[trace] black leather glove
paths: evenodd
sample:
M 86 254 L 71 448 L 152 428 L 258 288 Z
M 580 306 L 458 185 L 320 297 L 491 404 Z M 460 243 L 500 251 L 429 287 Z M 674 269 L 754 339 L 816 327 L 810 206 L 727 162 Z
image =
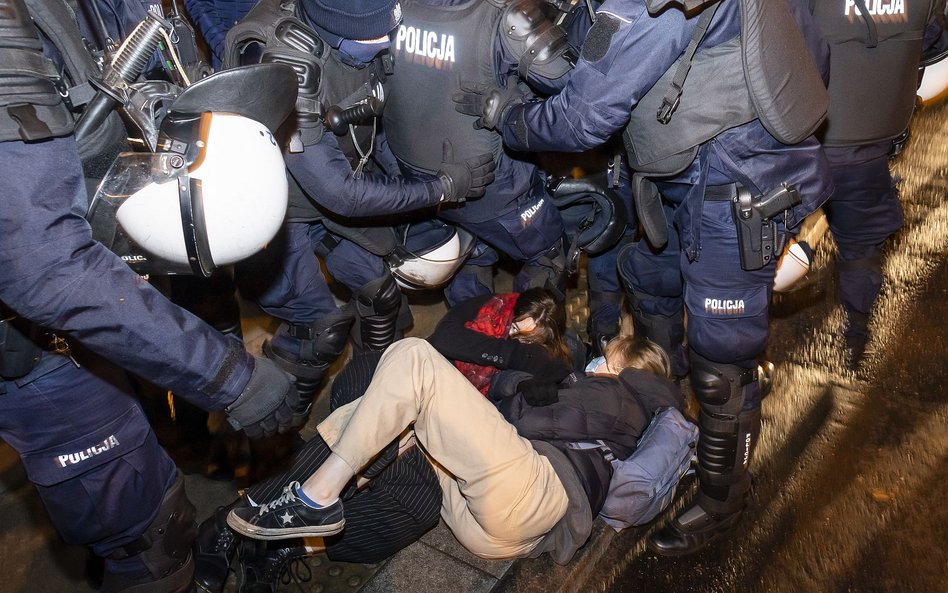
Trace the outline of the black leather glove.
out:
M 228 415 L 228 420 L 235 429 L 242 430 L 251 438 L 271 435 L 278 431 L 283 432 L 301 424 L 305 421 L 309 411 L 309 403 L 301 402 L 297 391 L 292 382 L 292 376 L 280 369 L 269 359 L 256 357 L 255 366 L 249 382 L 241 393 L 225 410 Z
M 496 85 L 466 81 L 462 81 L 460 85 L 460 91 L 453 93 L 452 99 L 455 103 L 455 110 L 461 113 L 477 117 L 474 123 L 474 129 L 488 129 L 497 130 L 504 114 L 508 107 L 524 102 L 524 97 L 514 80 L 508 81 L 507 88 L 502 88 Z
M 540 345 L 515 342 L 512 352 L 508 360 L 507 369 L 526 371 L 536 378 L 540 378 L 558 383 L 568 376 L 573 370 L 568 362 L 553 357 Z
M 453 147 L 449 139 L 445 139 L 443 145 L 443 159 L 436 177 L 441 181 L 443 193 L 442 202 L 460 204 L 470 198 L 478 198 L 484 196 L 486 186 L 494 181 L 494 171 L 496 164 L 491 154 L 487 153 L 478 155 L 460 163 L 454 161 Z
M 535 407 L 541 407 L 553 404 L 558 402 L 558 384 L 545 378 L 531 378 L 520 383 L 519 390 L 528 404 Z

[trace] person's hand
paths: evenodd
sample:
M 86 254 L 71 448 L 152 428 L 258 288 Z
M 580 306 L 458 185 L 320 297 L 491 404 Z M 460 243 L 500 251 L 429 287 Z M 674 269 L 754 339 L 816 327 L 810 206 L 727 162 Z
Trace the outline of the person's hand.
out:
M 469 199 L 482 197 L 485 193 L 485 187 L 494 181 L 494 170 L 497 164 L 490 153 L 481 154 L 459 163 L 454 161 L 453 148 L 451 140 L 445 139 L 443 145 L 443 161 L 440 166 L 437 176 L 441 182 L 443 194 L 441 201 L 447 203 L 460 204 Z
M 551 356 L 543 347 L 536 344 L 526 344 L 516 343 L 508 361 L 507 368 L 528 372 L 535 378 L 541 378 L 558 383 L 568 376 L 573 371 L 569 363 Z
M 497 130 L 504 114 L 509 107 L 524 102 L 524 97 L 514 81 L 509 81 L 506 89 L 496 85 L 466 81 L 462 81 L 458 92 L 453 93 L 452 99 L 455 103 L 455 111 L 476 117 L 474 124 L 474 129 L 488 129 Z
M 298 393 L 292 382 L 292 376 L 281 370 L 269 359 L 257 357 L 255 361 L 255 366 L 249 382 L 239 396 L 225 409 L 230 423 L 236 430 L 242 430 L 251 438 L 257 438 L 288 430 L 304 423 L 309 412 L 310 403 L 301 401 Z
M 519 386 L 519 391 L 523 395 L 524 399 L 530 406 L 537 407 L 547 406 L 558 402 L 558 384 L 545 378 L 533 378 L 521 382 Z

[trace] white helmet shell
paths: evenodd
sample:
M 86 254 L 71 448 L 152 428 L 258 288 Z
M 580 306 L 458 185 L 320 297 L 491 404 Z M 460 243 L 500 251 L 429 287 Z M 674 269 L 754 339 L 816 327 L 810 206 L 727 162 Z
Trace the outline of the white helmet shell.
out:
M 948 59 L 943 59 L 925 67 L 920 85 L 916 93 L 923 104 L 928 105 L 936 103 L 944 99 L 948 94 Z
M 282 154 L 267 127 L 251 119 L 230 113 L 205 113 L 201 115 L 200 134 L 196 143 L 201 152 L 186 171 L 198 196 L 192 198 L 200 201 L 200 212 L 213 265 L 220 266 L 236 262 L 258 252 L 278 231 L 285 215 L 287 204 L 287 181 Z M 179 175 L 158 180 L 153 175 L 151 181 L 128 195 L 117 209 L 115 216 L 122 229 L 132 241 L 153 255 L 176 264 L 190 265 L 179 196 Z M 168 171 L 176 155 L 160 153 L 153 156 L 156 171 Z
M 440 287 L 449 281 L 467 258 L 475 243 L 475 237 L 463 229 L 434 220 L 406 225 L 402 239 L 407 257 L 402 258 L 401 263 L 392 266 L 392 272 L 397 282 L 401 287 L 409 289 L 428 289 Z M 423 246 L 417 247 L 413 246 L 420 240 Z

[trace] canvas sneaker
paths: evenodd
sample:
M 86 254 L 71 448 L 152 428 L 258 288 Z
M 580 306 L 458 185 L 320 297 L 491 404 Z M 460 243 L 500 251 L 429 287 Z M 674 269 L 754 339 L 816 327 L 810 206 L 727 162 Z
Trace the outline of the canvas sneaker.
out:
M 294 481 L 287 485 L 280 497 L 258 507 L 237 508 L 228 513 L 227 524 L 237 532 L 254 539 L 275 540 L 302 537 L 324 537 L 340 532 L 345 524 L 342 501 L 338 500 L 328 506 L 317 509 L 304 504 L 295 494 L 300 486 L 299 482 Z

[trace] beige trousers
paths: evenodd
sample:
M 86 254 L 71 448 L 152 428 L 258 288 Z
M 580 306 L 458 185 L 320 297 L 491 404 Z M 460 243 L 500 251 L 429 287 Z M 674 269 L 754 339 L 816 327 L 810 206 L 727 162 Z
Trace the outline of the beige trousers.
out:
M 568 504 L 566 492 L 548 460 L 537 452 L 469 382 L 457 369 L 423 339 L 407 338 L 394 343 L 385 353 L 364 396 L 338 409 L 318 426 L 318 431 L 333 451 L 358 473 L 380 450 L 408 427 L 413 426 L 415 437 L 435 467 L 443 492 L 441 516 L 460 542 L 474 554 L 484 558 L 509 558 L 527 555 L 564 514 Z

